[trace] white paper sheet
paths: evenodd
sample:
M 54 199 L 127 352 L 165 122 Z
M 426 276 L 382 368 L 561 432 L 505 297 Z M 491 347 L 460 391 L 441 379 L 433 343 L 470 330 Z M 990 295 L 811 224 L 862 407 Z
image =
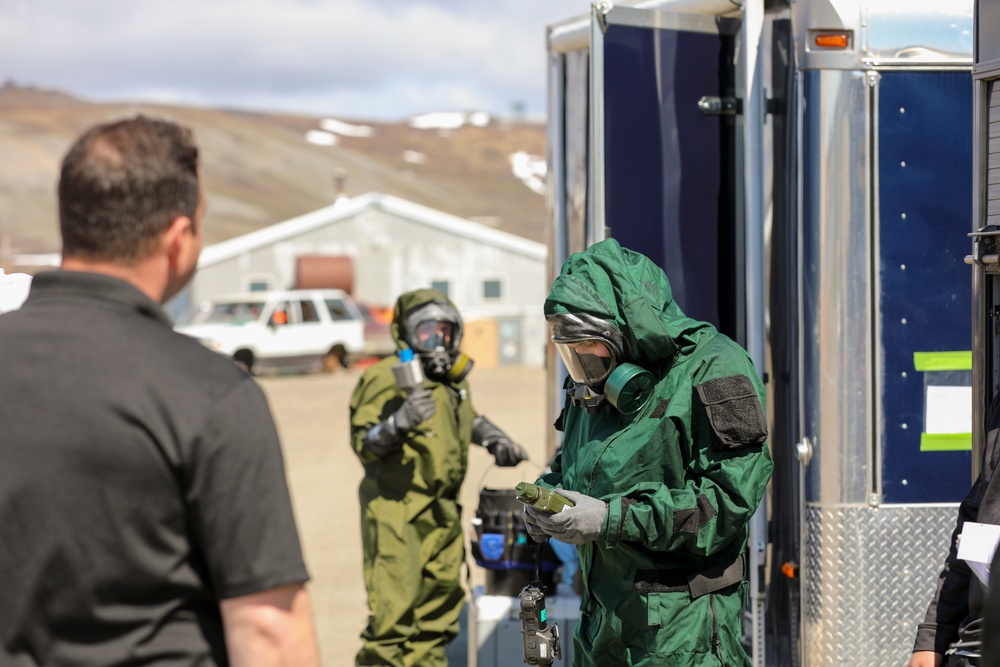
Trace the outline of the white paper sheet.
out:
M 1000 540 L 1000 525 L 965 522 L 958 544 L 958 558 L 965 560 L 984 586 L 988 588 L 989 582 L 990 565 Z
M 972 391 L 971 386 L 942 386 L 932 385 L 927 387 L 926 396 L 926 410 L 924 432 L 930 434 L 947 434 L 972 433 Z

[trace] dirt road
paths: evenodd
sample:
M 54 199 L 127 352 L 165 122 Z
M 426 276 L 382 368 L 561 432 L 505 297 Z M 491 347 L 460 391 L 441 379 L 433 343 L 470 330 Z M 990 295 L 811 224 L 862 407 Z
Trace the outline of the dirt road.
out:
M 300 533 L 312 579 L 309 587 L 313 600 L 324 667 L 351 666 L 360 644 L 359 635 L 366 623 L 368 611 L 362 573 L 360 534 L 360 512 L 357 490 L 363 471 L 349 445 L 348 400 L 361 371 L 352 369 L 333 374 L 286 375 L 259 378 L 268 397 L 282 438 L 288 475 Z M 534 480 L 545 459 L 545 441 L 549 428 L 545 414 L 545 373 L 543 369 L 511 367 L 494 369 L 475 368 L 469 378 L 475 407 L 529 449 L 530 461 L 510 470 L 492 467 L 492 458 L 480 447 L 471 448 L 469 473 L 463 488 L 464 523 L 468 535 L 481 486 L 509 487 L 522 480 Z M 473 585 L 483 582 L 483 571 L 473 565 Z

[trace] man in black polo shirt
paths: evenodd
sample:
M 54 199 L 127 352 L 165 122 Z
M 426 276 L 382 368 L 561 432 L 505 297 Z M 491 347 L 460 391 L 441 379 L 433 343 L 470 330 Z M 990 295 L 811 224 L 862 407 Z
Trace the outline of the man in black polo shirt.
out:
M 202 246 L 203 200 L 196 147 L 188 129 L 142 116 L 93 128 L 73 145 L 63 162 L 59 185 L 59 206 L 63 248 L 62 270 L 37 274 L 22 308 L 0 318 L 0 665 L 318 665 L 304 566 L 290 503 L 277 434 L 264 395 L 250 377 L 231 362 L 174 331 L 160 306 L 189 282 Z

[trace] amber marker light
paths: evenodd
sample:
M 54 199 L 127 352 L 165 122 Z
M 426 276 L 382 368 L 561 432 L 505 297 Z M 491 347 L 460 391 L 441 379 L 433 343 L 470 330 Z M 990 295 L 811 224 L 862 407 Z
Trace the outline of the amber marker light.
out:
M 816 46 L 821 48 L 844 49 L 848 47 L 849 43 L 849 36 L 845 33 L 839 33 L 835 34 L 817 34 L 814 41 Z
M 798 569 L 796 565 L 790 562 L 786 562 L 782 565 L 781 570 L 784 575 L 790 579 L 796 578 Z

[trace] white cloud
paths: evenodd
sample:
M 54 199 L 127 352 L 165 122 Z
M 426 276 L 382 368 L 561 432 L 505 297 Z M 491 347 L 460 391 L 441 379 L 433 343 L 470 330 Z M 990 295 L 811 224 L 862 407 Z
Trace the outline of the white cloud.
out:
M 513 104 L 520 103 L 534 116 L 544 112 L 546 70 L 545 25 L 589 11 L 589 0 L 500 0 L 489 3 L 454 0 L 174 0 L 170 3 L 116 0 L 82 3 L 75 0 L 5 0 L 0 3 L 0 78 L 61 89 L 98 99 L 138 99 L 296 111 L 342 117 L 393 120 L 431 111 L 457 109 L 509 113 Z

